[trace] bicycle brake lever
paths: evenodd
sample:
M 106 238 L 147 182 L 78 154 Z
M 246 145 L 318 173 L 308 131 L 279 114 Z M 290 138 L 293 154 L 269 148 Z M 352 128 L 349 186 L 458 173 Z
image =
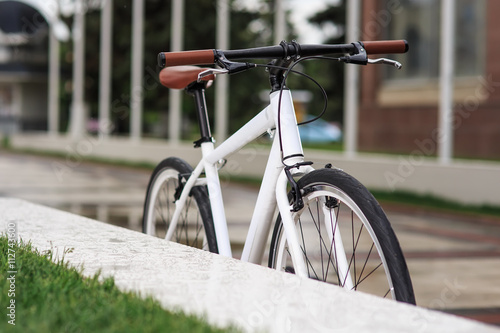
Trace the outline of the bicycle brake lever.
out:
M 221 67 L 229 72 L 226 73 L 233 74 L 244 71 L 248 69 L 257 67 L 257 65 L 252 63 L 247 63 L 249 62 L 242 63 L 229 61 L 221 50 L 216 50 L 214 54 L 215 59 L 215 63 Z
M 212 75 L 217 74 L 225 74 L 229 72 L 227 69 L 217 69 L 213 68 L 215 69 L 208 69 L 199 73 L 198 76 L 197 82 L 201 82 L 202 78 Z
M 367 65 L 368 61 L 368 57 L 366 51 L 360 42 L 356 42 L 351 44 L 356 47 L 357 52 L 353 54 L 346 56 L 338 58 L 338 60 L 347 63 L 361 65 Z
M 398 69 L 400 69 L 402 68 L 402 64 L 397 61 L 385 58 L 380 58 L 376 59 L 368 59 L 368 63 L 371 64 L 385 64 L 392 65 Z

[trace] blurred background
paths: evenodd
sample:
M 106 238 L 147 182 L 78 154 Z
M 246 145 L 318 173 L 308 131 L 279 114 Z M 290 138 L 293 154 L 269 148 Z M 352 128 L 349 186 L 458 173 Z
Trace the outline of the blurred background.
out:
M 184 49 L 225 48 L 235 49 L 276 44 L 281 40 L 296 40 L 300 43 L 342 43 L 357 40 L 408 39 L 412 52 L 394 57 L 405 65 L 402 70 L 372 66 L 360 69 L 355 87 L 357 115 L 354 120 L 345 119 L 346 101 L 345 66 L 330 61 L 302 63 L 302 70 L 315 78 L 329 94 L 328 110 L 323 119 L 355 141 L 348 149 L 355 151 L 409 153 L 418 148 L 418 142 L 432 139 L 434 147 L 425 155 L 434 156 L 440 154 L 440 141 L 446 141 L 445 160 L 454 157 L 496 159 L 500 157 L 499 113 L 495 111 L 499 96 L 495 79 L 499 74 L 495 54 L 499 28 L 491 14 L 497 10 L 495 1 L 455 0 L 449 25 L 444 24 L 443 5 L 440 1 L 421 0 L 379 1 L 354 1 L 350 8 L 341 0 L 320 1 L 277 0 L 191 1 L 119 0 L 99 1 L 98 0 L 28 1 L 0 1 L 0 117 L 3 136 L 26 131 L 48 131 L 54 133 L 71 133 L 77 137 L 87 133 L 121 136 L 167 138 L 174 140 L 190 140 L 198 135 L 190 98 L 184 95 L 179 103 L 171 103 L 177 97 L 158 85 L 156 59 L 157 52 Z M 223 139 L 247 121 L 265 104 L 258 94 L 268 86 L 262 70 L 230 77 L 230 94 L 216 95 L 216 88 L 208 91 L 209 104 L 214 112 L 215 137 Z M 323 109 L 323 98 L 316 86 L 307 79 L 292 78 L 289 85 L 308 92 L 308 98 L 300 100 L 302 113 L 315 115 Z M 448 130 L 441 120 L 445 101 L 450 99 L 455 113 L 448 112 Z M 453 89 L 443 98 L 439 88 L 442 84 L 446 75 Z M 452 73 L 443 73 L 442 64 L 451 63 Z M 325 141 L 339 141 L 343 137 L 338 133 Z M 228 121 L 227 109 L 237 110 Z M 450 56 L 441 51 L 451 45 Z M 437 128 L 444 140 L 437 140 Z
M 500 23 L 497 18 L 500 0 L 217 0 L 0 0 L 0 139 L 0 196 L 15 196 L 139 230 L 143 199 L 151 167 L 169 155 L 182 155 L 192 164 L 200 157 L 187 152 L 199 137 L 191 96 L 160 86 L 156 61 L 158 52 L 199 49 L 236 49 L 279 44 L 280 40 L 296 40 L 300 43 L 341 43 L 388 39 L 406 39 L 411 47 L 407 54 L 385 56 L 402 62 L 403 70 L 385 66 L 353 66 L 327 60 L 302 62 L 299 69 L 316 79 L 329 96 L 327 110 L 321 120 L 300 128 L 308 157 L 320 164 L 330 162 L 355 176 L 382 200 L 407 256 L 419 304 L 500 324 L 500 106 Z M 206 94 L 214 136 L 220 143 L 265 106 L 268 84 L 265 70 L 254 70 L 228 77 L 220 75 Z M 240 186 L 237 181 L 255 179 L 265 164 L 268 144 L 265 138 L 235 156 L 222 171 L 230 224 L 236 236 L 231 242 L 238 247 L 246 235 L 241 222 L 245 199 L 254 200 L 255 188 L 247 184 Z M 292 88 L 298 119 L 308 119 L 320 113 L 325 105 L 321 92 L 313 82 L 301 76 L 291 76 L 287 84 Z M 113 162 L 113 167 L 83 163 L 88 159 Z M 147 169 L 124 169 L 131 163 Z M 43 157 L 19 153 L 50 155 Z
M 222 43 L 228 48 L 243 48 L 271 45 L 276 41 L 296 39 L 300 42 L 341 41 L 345 8 L 338 2 L 311 1 L 308 5 L 302 1 L 283 1 L 281 37 L 276 37 L 272 30 L 276 23 L 275 3 L 267 1 L 114 1 L 83 1 L 81 11 L 77 11 L 78 1 L 0 1 L 0 47 L 1 117 L 6 128 L 1 132 L 46 131 L 61 133 L 74 132 L 96 133 L 99 122 L 108 118 L 113 126 L 100 129 L 102 134 L 130 136 L 170 138 L 176 140 L 190 140 L 198 134 L 190 97 L 182 96 L 182 112 L 177 113 L 176 125 L 173 131 L 168 125 L 172 97 L 166 89 L 158 86 L 156 56 L 160 51 L 214 48 Z M 265 74 L 252 70 L 244 75 L 231 78 L 231 98 L 226 98 L 230 108 L 239 110 L 223 128 L 216 128 L 225 137 L 250 119 L 265 102 L 258 94 L 268 86 Z M 324 69 L 312 68 L 312 73 L 332 96 L 327 121 L 342 122 L 341 103 L 343 75 L 342 66 L 326 64 L 333 69 L 327 76 Z M 321 109 L 323 105 L 321 98 L 309 98 L 308 110 Z M 213 105 L 215 89 L 208 90 L 209 105 Z M 131 107 L 136 105 L 132 112 L 140 113 L 132 127 Z M 298 37 L 297 25 L 307 27 L 302 32 L 303 38 Z M 310 89 L 315 86 L 306 81 L 300 89 Z M 217 36 L 216 31 L 222 24 L 226 29 Z M 138 68 L 138 73 L 132 83 L 133 68 Z M 49 69 L 54 70 L 58 78 L 50 77 Z M 49 95 L 56 99 L 49 105 Z M 78 124 L 70 126 L 73 117 Z M 321 92 L 311 89 L 319 97 Z M 307 13 L 315 16 L 310 21 Z M 78 39 L 82 46 L 74 45 Z M 50 12 L 46 17 L 43 9 Z M 325 15 L 331 11 L 335 16 Z M 56 28 L 63 31 L 57 35 Z M 139 129 L 133 133 L 134 126 Z

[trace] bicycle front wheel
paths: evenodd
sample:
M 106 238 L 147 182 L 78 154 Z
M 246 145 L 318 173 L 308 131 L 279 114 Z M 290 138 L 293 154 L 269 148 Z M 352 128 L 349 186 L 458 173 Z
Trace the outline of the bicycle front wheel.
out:
M 300 211 L 292 213 L 296 226 L 304 261 L 310 278 L 338 285 L 351 290 L 358 290 L 408 303 L 415 304 L 414 294 L 407 266 L 398 241 L 384 212 L 376 200 L 364 186 L 348 174 L 338 169 L 322 169 L 311 172 L 297 181 L 303 197 L 304 206 Z M 278 216 L 272 238 L 269 259 L 269 267 L 293 273 L 294 269 L 285 236 L 281 216 Z
M 179 158 L 171 157 L 164 160 L 155 168 L 149 182 L 144 206 L 143 223 L 143 232 L 147 234 L 162 238 L 166 238 L 176 206 L 176 202 L 179 198 L 186 182 L 193 171 L 192 167 L 186 162 Z M 215 232 L 207 188 L 206 186 L 194 186 L 191 191 L 186 201 L 171 237 L 169 240 L 186 245 L 218 253 Z

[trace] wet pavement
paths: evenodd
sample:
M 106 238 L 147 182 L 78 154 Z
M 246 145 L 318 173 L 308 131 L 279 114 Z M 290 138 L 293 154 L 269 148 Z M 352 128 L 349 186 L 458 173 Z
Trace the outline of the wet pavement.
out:
M 500 219 L 450 214 L 445 215 L 402 206 L 383 205 L 399 239 L 407 260 L 419 305 L 457 314 L 485 322 L 500 325 Z M 0 196 L 19 198 L 139 231 L 141 227 L 142 206 L 151 170 L 115 166 L 0 151 Z M 234 255 L 239 255 L 257 193 L 256 187 L 223 181 L 223 192 Z

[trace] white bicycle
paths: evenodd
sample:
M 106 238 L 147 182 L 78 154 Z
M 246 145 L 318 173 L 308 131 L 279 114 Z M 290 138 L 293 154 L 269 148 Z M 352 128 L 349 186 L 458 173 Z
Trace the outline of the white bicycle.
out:
M 173 241 L 228 256 L 232 256 L 218 173 L 218 169 L 226 157 L 267 132 L 275 134 L 242 254 L 241 260 L 261 264 L 273 222 L 274 226 L 269 252 L 269 267 L 338 285 L 351 290 L 359 290 L 405 302 L 415 304 L 415 300 L 409 272 L 398 241 L 384 212 L 376 200 L 363 185 L 346 173 L 329 165 L 316 171 L 304 157 L 290 90 L 285 85 L 287 76 L 300 61 L 337 54 L 342 56 L 332 59 L 354 64 L 383 63 L 401 67 L 398 62 L 384 58 L 369 59 L 368 54 L 405 53 L 409 48 L 405 40 L 391 41 L 360 42 L 336 45 L 300 45 L 295 42 L 266 47 L 226 51 L 206 50 L 160 53 L 158 59 L 161 70 L 160 81 L 168 88 L 185 90 L 194 97 L 201 135 L 195 146 L 201 148 L 202 158 L 194 169 L 180 158 L 170 157 L 162 161 L 153 172 L 148 186 L 144 208 L 143 232 Z M 231 74 L 249 70 L 255 68 L 267 68 L 271 83 L 270 104 L 229 138 L 216 147 L 210 131 L 205 98 L 207 83 L 215 79 L 215 74 Z M 258 64 L 234 61 L 243 59 L 274 59 L 270 64 Z M 194 65 L 218 64 L 219 68 L 201 68 Z

